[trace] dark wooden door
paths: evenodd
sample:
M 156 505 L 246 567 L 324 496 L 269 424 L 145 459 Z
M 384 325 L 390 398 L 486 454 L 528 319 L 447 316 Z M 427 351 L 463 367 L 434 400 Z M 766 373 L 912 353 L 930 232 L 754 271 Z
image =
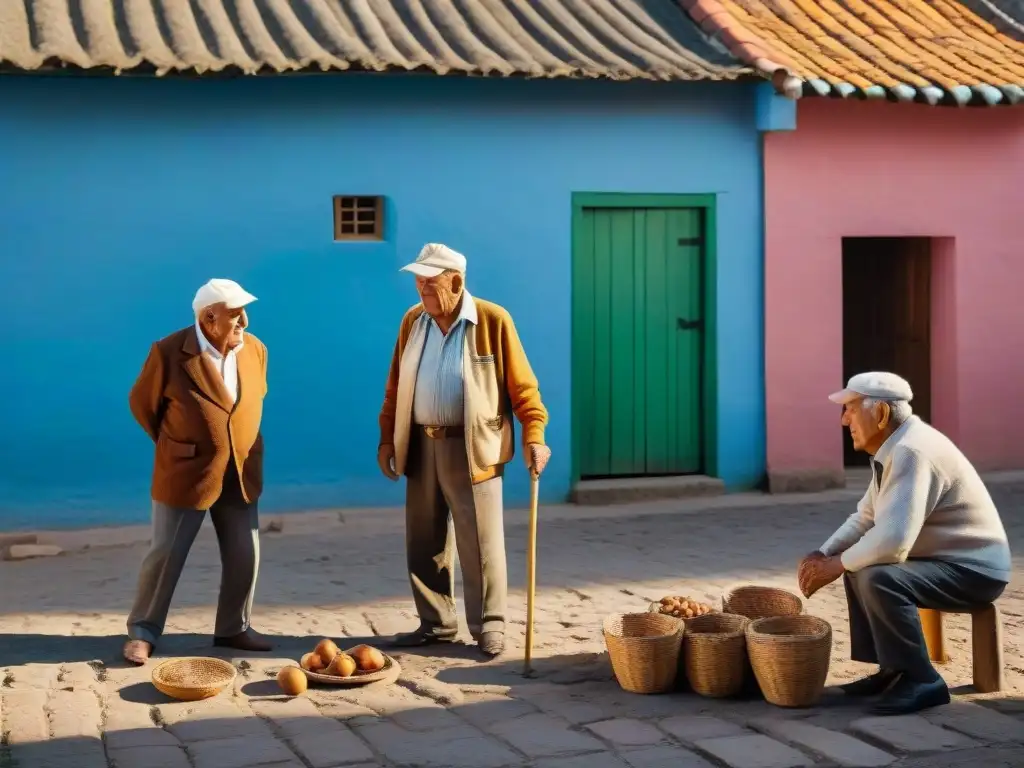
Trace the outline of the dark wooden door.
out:
M 576 240 L 574 288 L 583 322 L 574 327 L 573 340 L 582 375 L 574 378 L 574 397 L 579 398 L 581 419 L 580 473 L 583 478 L 698 473 L 702 471 L 703 295 L 703 211 L 695 208 L 585 208 Z
M 846 238 L 843 242 L 843 344 L 844 380 L 857 373 L 869 371 L 890 371 L 908 380 L 914 392 L 913 410 L 926 421 L 930 420 L 930 382 L 931 244 L 928 238 Z M 868 463 L 868 455 L 854 451 L 848 432 L 844 427 L 844 458 L 847 466 L 862 466 Z

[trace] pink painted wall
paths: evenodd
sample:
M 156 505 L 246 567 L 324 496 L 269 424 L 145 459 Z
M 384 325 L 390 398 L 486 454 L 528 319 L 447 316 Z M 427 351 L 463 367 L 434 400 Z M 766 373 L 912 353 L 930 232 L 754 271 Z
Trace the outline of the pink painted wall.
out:
M 765 333 L 767 460 L 769 474 L 843 468 L 839 410 L 826 396 L 842 386 L 842 321 L 841 238 L 845 236 L 926 236 L 940 238 L 933 249 L 932 370 L 932 423 L 955 440 L 979 469 L 1024 468 L 1024 108 L 937 108 L 918 105 L 836 101 L 810 98 L 799 102 L 797 131 L 765 135 Z

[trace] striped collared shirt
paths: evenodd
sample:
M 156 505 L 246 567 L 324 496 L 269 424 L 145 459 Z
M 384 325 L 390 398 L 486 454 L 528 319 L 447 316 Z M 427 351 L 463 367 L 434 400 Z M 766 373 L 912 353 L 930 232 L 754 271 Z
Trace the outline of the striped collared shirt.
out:
M 413 422 L 423 426 L 458 426 L 463 424 L 464 397 L 463 384 L 463 360 L 466 329 L 468 323 L 477 324 L 477 315 L 475 302 L 468 292 L 464 290 L 459 314 L 446 335 L 442 333 L 436 322 L 426 314 L 421 316 L 420 321 L 428 324 L 424 346 L 417 374 L 413 406 Z

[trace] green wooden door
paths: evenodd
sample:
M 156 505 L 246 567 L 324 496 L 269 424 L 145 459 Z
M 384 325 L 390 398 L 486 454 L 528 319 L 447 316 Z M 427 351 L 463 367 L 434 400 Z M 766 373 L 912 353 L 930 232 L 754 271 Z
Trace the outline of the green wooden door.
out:
M 698 208 L 585 208 L 576 223 L 580 231 L 574 233 L 574 287 L 577 309 L 573 340 L 576 363 L 574 394 L 579 400 L 579 469 L 582 478 L 700 473 L 703 469 L 702 440 L 702 367 L 704 338 L 703 263 L 703 210 Z

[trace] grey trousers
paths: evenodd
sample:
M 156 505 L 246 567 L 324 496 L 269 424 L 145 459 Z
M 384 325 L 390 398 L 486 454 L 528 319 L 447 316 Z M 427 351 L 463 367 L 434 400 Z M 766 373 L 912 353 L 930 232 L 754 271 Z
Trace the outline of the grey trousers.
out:
M 458 630 L 454 592 L 454 554 L 456 547 L 462 571 L 466 617 L 471 634 L 478 639 L 482 632 L 504 631 L 506 618 L 507 576 L 503 520 L 502 480 L 500 476 L 473 487 L 464 439 L 460 437 L 430 438 L 414 426 L 407 468 L 406 511 L 406 541 L 408 570 L 421 630 L 443 637 L 454 637 Z M 454 547 L 449 526 L 450 518 L 454 529 Z
M 171 601 L 190 549 L 204 521 L 206 511 L 176 508 L 154 501 L 152 507 L 152 541 L 141 567 L 135 601 L 127 622 L 128 636 L 136 640 L 143 640 L 155 645 L 163 632 Z M 230 637 L 248 630 L 259 564 L 259 531 L 257 503 L 246 504 L 239 494 L 226 493 L 208 510 L 216 532 L 222 564 L 222 574 L 215 626 L 215 637 Z
M 935 560 L 911 560 L 901 564 L 873 566 L 844 576 L 849 615 L 851 638 L 851 656 L 854 661 L 877 664 L 884 668 L 900 672 L 919 682 L 929 682 L 937 678 L 938 674 L 930 662 L 917 608 L 953 611 L 966 609 L 995 601 L 1006 588 L 1007 584 L 958 565 Z

